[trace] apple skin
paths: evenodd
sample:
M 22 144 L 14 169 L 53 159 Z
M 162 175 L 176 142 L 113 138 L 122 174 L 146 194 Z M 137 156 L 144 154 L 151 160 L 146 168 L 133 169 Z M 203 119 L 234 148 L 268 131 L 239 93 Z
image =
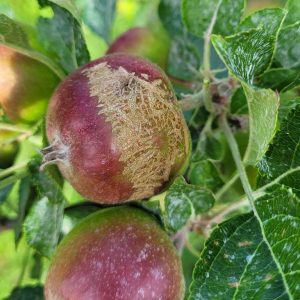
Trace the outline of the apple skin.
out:
M 50 102 L 46 121 L 47 135 L 51 146 L 44 151 L 44 163 L 57 163 L 62 174 L 81 195 L 92 201 L 106 204 L 119 203 L 131 200 L 138 200 L 148 198 L 161 191 L 178 175 L 185 171 L 190 155 L 190 134 L 167 76 L 156 66 L 148 61 L 141 58 L 122 54 L 115 54 L 106 56 L 91 62 L 73 73 L 59 85 Z
M 46 300 L 66 299 L 71 300 L 142 300 L 158 299 L 169 300 L 182 300 L 184 296 L 184 282 L 181 263 L 175 248 L 167 235 L 153 217 L 140 209 L 129 207 L 117 207 L 104 209 L 92 214 L 81 222 L 65 237 L 54 255 L 45 284 L 45 296 Z
M 139 27 L 135 27 L 130 29 L 124 33 L 120 36 L 112 43 L 107 51 L 107 54 L 122 53 L 139 56 L 148 59 L 152 62 L 160 66 L 161 68 L 166 69 L 168 57 L 170 43 L 169 39 L 166 34 L 164 35 L 161 33 L 155 33 L 147 28 Z
M 0 81 L 0 104 L 8 118 L 15 123 L 31 124 L 37 121 L 46 113 L 47 105 L 52 93 L 57 85 L 59 81 L 58 77 L 45 65 L 30 57 L 16 51 L 16 50 L 5 45 L 0 45 L 0 68 L 1 72 Z

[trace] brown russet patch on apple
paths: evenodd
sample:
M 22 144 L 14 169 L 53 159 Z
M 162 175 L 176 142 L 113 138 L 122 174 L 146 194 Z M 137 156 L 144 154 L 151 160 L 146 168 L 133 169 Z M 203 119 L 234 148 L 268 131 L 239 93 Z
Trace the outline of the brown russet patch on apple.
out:
M 90 96 L 98 98 L 99 114 L 104 115 L 107 121 L 111 124 L 114 137 L 118 150 L 121 154 L 120 161 L 124 163 L 123 175 L 133 184 L 134 191 L 129 200 L 143 198 L 153 195 L 169 178 L 172 167 L 177 159 L 182 159 L 186 154 L 188 147 L 188 140 L 184 141 L 183 137 L 187 135 L 184 132 L 185 124 L 172 92 L 162 79 L 158 79 L 151 81 L 145 75 L 140 77 L 127 71 L 122 67 L 113 70 L 108 63 L 103 62 L 82 71 L 88 78 L 88 83 L 90 91 Z

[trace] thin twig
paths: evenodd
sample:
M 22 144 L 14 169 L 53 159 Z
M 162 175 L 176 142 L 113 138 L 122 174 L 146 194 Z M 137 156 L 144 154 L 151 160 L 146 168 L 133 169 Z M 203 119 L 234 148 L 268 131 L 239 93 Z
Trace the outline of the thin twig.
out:
M 204 47 L 203 60 L 204 78 L 207 80 L 211 79 L 210 78 L 210 47 L 211 37 L 215 23 L 216 23 L 218 11 L 222 2 L 222 0 L 219 0 L 219 1 L 213 15 L 210 23 L 205 34 L 204 39 Z
M 14 183 L 19 180 L 27 176 L 28 176 L 29 172 L 26 170 L 27 171 L 17 173 L 17 174 L 11 176 L 4 179 L 0 181 L 0 189 L 1 189 L 9 185 Z
M 182 99 L 179 102 L 180 105 L 182 110 L 184 111 L 188 111 L 193 109 L 198 108 L 203 105 L 203 91 L 201 90 L 200 92 L 190 95 L 186 96 Z
M 239 175 L 240 174 L 236 173 L 231 177 L 231 179 L 224 184 L 218 191 L 215 195 L 216 199 L 219 200 L 220 200 L 220 199 L 231 187 L 236 181 L 239 177 Z
M 242 160 L 237 143 L 231 130 L 227 121 L 227 117 L 225 113 L 223 113 L 220 118 L 221 124 L 221 128 L 222 128 L 227 140 L 228 140 L 229 147 L 231 150 L 232 155 L 236 165 L 238 173 L 242 183 L 242 185 L 246 194 L 250 204 L 254 212 L 257 214 L 257 212 L 254 203 L 254 199 L 252 189 L 247 176 Z
M 33 133 L 32 131 L 27 129 L 23 128 L 13 125 L 4 123 L 0 123 L 0 130 L 4 130 L 16 132 L 25 133 Z
M 0 171 L 0 179 L 4 178 L 18 170 L 22 169 L 27 166 L 28 162 L 29 161 L 25 161 L 21 163 L 5 169 Z

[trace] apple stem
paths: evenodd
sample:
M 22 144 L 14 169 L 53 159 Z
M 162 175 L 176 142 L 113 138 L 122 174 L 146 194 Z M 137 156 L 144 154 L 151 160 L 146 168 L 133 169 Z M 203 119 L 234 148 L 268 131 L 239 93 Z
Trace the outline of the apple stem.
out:
M 185 226 L 172 237 L 173 242 L 179 254 L 181 254 L 185 245 L 187 237 L 189 230 L 187 226 Z
M 225 113 L 223 113 L 220 118 L 220 123 L 226 138 L 234 160 L 236 165 L 237 169 L 243 188 L 248 199 L 252 209 L 255 215 L 258 216 L 254 202 L 255 200 L 251 186 L 241 157 L 237 143 L 229 125 L 227 121 L 227 117 Z
M 60 144 L 56 141 L 54 141 L 54 143 L 44 148 L 40 151 L 43 156 L 42 165 L 41 163 L 40 170 L 43 171 L 47 165 L 49 165 L 56 164 L 60 162 L 65 163 L 67 158 L 67 152 L 65 148 L 66 147 L 60 147 Z

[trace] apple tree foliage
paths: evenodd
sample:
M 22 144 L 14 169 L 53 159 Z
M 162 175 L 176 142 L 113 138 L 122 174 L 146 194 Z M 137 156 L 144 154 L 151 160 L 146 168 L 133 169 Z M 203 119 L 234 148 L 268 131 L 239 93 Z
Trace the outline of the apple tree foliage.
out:
M 157 216 L 177 247 L 182 259 L 187 288 L 186 299 L 300 299 L 300 59 L 300 9 L 299 0 L 282 1 L 282 7 L 267 8 L 249 13 L 246 0 L 161 0 L 151 2 L 151 8 L 155 13 L 154 19 L 169 35 L 170 47 L 166 74 L 189 85 L 174 85 L 191 133 L 193 151 L 186 174 L 175 179 L 165 192 L 149 199 L 132 203 Z M 0 170 L 0 222 L 14 229 L 16 246 L 23 236 L 32 250 L 31 274 L 39 284 L 25 287 L 16 286 L 7 299 L 42 299 L 43 280 L 41 279 L 44 257 L 51 258 L 60 240 L 79 220 L 102 207 L 85 201 L 63 180 L 56 167 L 50 166 L 40 172 L 41 157 L 37 151 L 47 145 L 43 120 L 29 127 L 13 124 L 2 114 L 0 128 L 18 133 L 11 140 L 0 140 L 0 147 L 13 140 L 20 143 L 21 148 L 13 166 Z M 61 79 L 91 59 L 89 51 L 94 42 L 90 35 L 96 36 L 108 45 L 112 42 L 114 21 L 118 16 L 118 1 L 91 0 L 87 1 L 50 0 L 26 1 L 19 7 L 13 0 L 0 1 L 0 42 L 46 65 Z

